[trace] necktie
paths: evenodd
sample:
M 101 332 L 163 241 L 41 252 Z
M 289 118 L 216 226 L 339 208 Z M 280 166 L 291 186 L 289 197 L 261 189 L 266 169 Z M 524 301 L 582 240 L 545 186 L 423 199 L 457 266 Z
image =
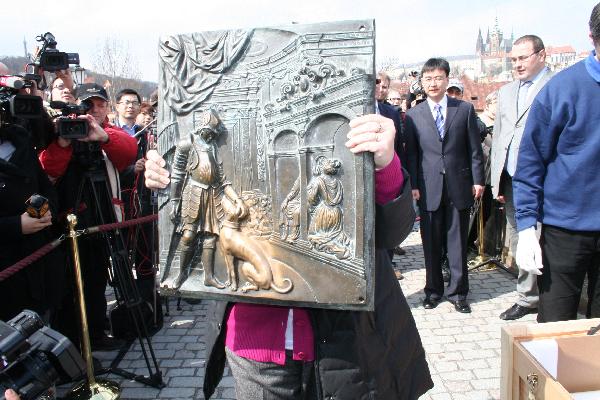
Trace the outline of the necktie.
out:
M 525 109 L 527 101 L 527 97 L 528 91 L 531 85 L 532 85 L 532 81 L 524 81 L 526 82 L 522 82 L 519 89 L 518 100 L 517 106 L 518 116 L 521 116 Z
M 435 121 L 438 132 L 440 139 L 444 139 L 444 118 L 441 111 L 441 105 L 437 103 L 434 107 L 435 115 Z

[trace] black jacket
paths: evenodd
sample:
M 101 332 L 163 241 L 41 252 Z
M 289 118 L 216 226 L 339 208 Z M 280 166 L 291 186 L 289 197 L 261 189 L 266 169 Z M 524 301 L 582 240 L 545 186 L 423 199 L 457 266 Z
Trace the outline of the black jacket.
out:
M 34 251 L 56 238 L 59 235 L 48 228 L 34 234 L 22 235 L 20 217 L 25 210 L 25 202 L 32 194 L 39 194 L 49 199 L 51 210 L 55 217 L 57 212 L 56 193 L 46 174 L 42 171 L 28 132 L 19 126 L 14 125 L 0 128 L 0 137 L 12 143 L 16 149 L 8 161 L 0 159 L 0 270 L 3 270 L 29 255 Z M 60 249 L 56 249 L 6 280 L 0 282 L 0 292 L 3 298 L 10 300 L 0 302 L 0 319 L 6 320 L 13 317 L 26 307 L 41 313 L 47 309 L 58 305 L 61 295 L 64 281 L 65 265 L 63 254 Z
M 394 274 L 387 251 L 383 246 L 384 241 L 377 239 L 375 278 L 375 312 L 362 312 L 310 309 L 315 337 L 315 374 L 318 399 L 344 400 L 383 399 L 416 399 L 433 386 L 421 341 L 410 309 Z M 222 376 L 225 363 L 224 338 L 225 329 L 223 329 L 228 303 L 220 301 L 211 301 L 208 312 L 208 324 L 206 341 L 208 357 L 204 381 L 204 393 L 207 400 L 213 394 Z M 377 217 L 376 236 L 385 239 L 385 243 L 399 244 L 407 235 L 394 224 L 380 222 L 396 221 L 395 215 L 408 205 L 412 206 L 411 187 L 407 180 L 400 197 L 384 207 L 376 206 Z
M 396 152 L 400 159 L 402 165 L 405 169 L 408 161 L 405 147 L 406 145 L 406 138 L 405 136 L 403 122 L 401 118 L 400 113 L 398 108 L 392 105 L 382 102 L 378 102 L 378 106 L 380 115 L 393 120 L 396 131 L 394 142 L 394 147 Z

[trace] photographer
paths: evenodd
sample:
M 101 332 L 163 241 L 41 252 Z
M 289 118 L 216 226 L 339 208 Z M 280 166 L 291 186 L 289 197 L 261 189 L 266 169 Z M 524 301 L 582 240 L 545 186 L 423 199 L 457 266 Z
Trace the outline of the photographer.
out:
M 21 125 L 21 120 L 3 112 L 0 116 L 0 270 L 4 270 L 24 258 L 56 237 L 49 229 L 57 204 L 56 192 L 41 168 L 34 149 L 33 132 Z M 0 320 L 7 320 L 18 314 L 22 309 L 27 308 L 34 310 L 48 319 L 52 310 L 58 306 L 61 295 L 64 273 L 64 264 L 60 259 L 60 253 L 55 250 L 22 270 L 0 282 L 0 293 L 5 301 L 0 302 Z M 39 218 L 30 216 L 26 211 L 26 202 L 34 193 L 43 196 L 49 201 L 48 211 Z M 8 72 L 4 65 L 0 65 L 0 75 L 4 75 Z
M 61 78 L 62 75 L 58 74 L 51 83 L 50 88 L 51 88 L 50 97 L 49 101 L 61 101 L 70 104 L 75 104 L 76 100 L 73 94 L 73 90 L 72 86 L 66 78 Z
M 121 208 L 119 197 L 119 180 L 117 171 L 121 171 L 134 161 L 137 150 L 136 140 L 120 129 L 108 124 L 109 100 L 104 88 L 96 84 L 82 84 L 77 91 L 80 102 L 88 107 L 87 114 L 77 117 L 88 122 L 88 132 L 86 137 L 75 140 L 59 137 L 45 150 L 39 154 L 43 169 L 51 178 L 55 179 L 61 207 L 61 217 L 70 212 L 77 214 L 79 223 L 78 228 L 88 227 L 101 224 L 105 218 L 107 222 L 113 222 L 116 213 L 119 220 Z M 107 305 L 105 295 L 109 262 L 109 255 L 104 237 L 88 236 L 79 240 L 79 246 L 90 337 L 93 350 L 108 350 L 120 347 L 123 344 L 104 333 Z M 72 297 L 66 298 L 65 313 L 60 320 L 62 330 L 74 343 L 78 337 L 77 320 L 78 313 Z M 93 174 L 100 177 L 104 184 L 99 191 L 111 191 L 105 195 L 111 200 L 101 201 L 94 197 L 95 190 L 85 184 Z

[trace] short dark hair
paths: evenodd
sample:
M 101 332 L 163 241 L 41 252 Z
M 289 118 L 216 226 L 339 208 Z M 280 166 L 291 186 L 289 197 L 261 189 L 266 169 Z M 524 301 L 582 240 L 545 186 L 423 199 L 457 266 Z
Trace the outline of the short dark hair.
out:
M 595 46 L 600 45 L 600 2 L 593 8 L 590 18 L 589 22 L 589 26 L 593 41 Z
M 429 58 L 425 63 L 422 68 L 421 73 L 421 77 L 425 73 L 440 69 L 444 71 L 448 78 L 450 71 L 450 66 L 447 60 L 440 58 Z
M 535 35 L 524 35 L 517 39 L 513 44 L 514 45 L 522 44 L 523 43 L 527 42 L 531 42 L 533 46 L 533 50 L 536 54 L 537 53 L 544 49 L 545 47 L 543 42 L 541 38 Z
M 134 95 L 136 96 L 139 103 L 141 104 L 141 98 L 139 94 L 134 90 L 132 89 L 127 88 L 123 89 L 116 94 L 115 99 L 117 103 L 120 102 L 121 98 L 125 95 Z

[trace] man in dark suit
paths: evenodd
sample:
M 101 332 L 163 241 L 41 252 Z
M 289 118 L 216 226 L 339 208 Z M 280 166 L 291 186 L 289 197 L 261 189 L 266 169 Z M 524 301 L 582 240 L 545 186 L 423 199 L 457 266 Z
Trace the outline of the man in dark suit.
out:
M 457 311 L 465 313 L 471 312 L 467 297 L 469 287 L 466 255 L 469 211 L 475 199 L 482 195 L 484 182 L 483 158 L 475 111 L 472 104 L 448 97 L 446 93 L 450 68 L 446 59 L 432 58 L 425 63 L 422 70 L 422 84 L 428 99 L 406 113 L 405 129 L 407 140 L 408 169 L 413 187 L 413 197 L 418 201 L 421 212 L 421 230 L 426 268 L 425 298 L 422 305 L 427 309 L 435 308 L 441 300 L 444 293 L 444 285 L 441 269 L 441 251 L 445 236 L 451 276 L 446 295 Z

